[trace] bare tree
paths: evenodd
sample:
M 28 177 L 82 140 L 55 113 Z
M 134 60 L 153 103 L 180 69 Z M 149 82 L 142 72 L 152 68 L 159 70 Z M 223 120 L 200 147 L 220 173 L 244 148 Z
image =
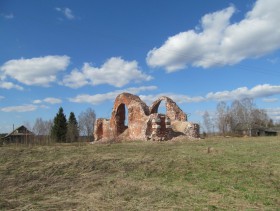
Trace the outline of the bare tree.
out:
M 33 132 L 37 135 L 42 135 L 47 136 L 45 135 L 50 135 L 51 128 L 53 123 L 52 124 L 52 120 L 50 120 L 46 121 L 41 118 L 37 118 L 35 121 L 35 123 L 33 127 Z
M 50 139 L 51 130 L 53 123 L 53 121 L 51 120 L 44 120 L 41 118 L 37 118 L 35 121 L 32 132 L 36 135 L 36 141 L 39 143 L 45 143 L 45 144 L 49 143 Z
M 87 136 L 90 140 L 91 142 L 93 138 L 93 134 L 94 124 L 96 119 L 96 115 L 94 110 L 90 108 L 89 108 L 85 111 L 81 112 L 79 116 L 78 117 L 79 124 L 80 134 L 83 135 Z
M 44 135 L 45 133 L 45 127 L 44 122 L 42 118 L 37 118 L 35 121 L 35 123 L 33 127 L 33 132 L 37 135 Z
M 230 128 L 231 132 L 235 133 L 240 130 L 243 130 L 243 121 L 244 123 L 243 114 L 243 108 L 240 102 L 241 101 L 236 100 L 232 102 L 229 113 L 230 117 Z
M 207 131 L 207 133 L 210 133 L 211 131 L 212 126 L 212 122 L 209 114 L 208 111 L 205 111 L 203 115 L 203 123 Z
M 223 102 L 219 102 L 217 106 L 217 126 L 221 134 L 222 133 L 224 135 L 228 132 L 229 128 L 229 123 L 230 119 L 229 110 L 225 102 L 221 101 Z
M 268 127 L 270 121 L 268 116 L 265 110 L 257 109 L 252 99 L 248 98 L 245 98 L 241 100 L 236 100 L 232 102 L 232 103 L 229 109 L 223 101 L 217 105 L 217 115 L 218 119 L 217 123 L 219 129 L 223 134 L 228 131 L 235 133 L 245 132 L 246 130 L 247 135 L 251 136 L 252 129 L 262 127 Z
M 252 114 L 255 109 L 255 105 L 254 104 L 253 99 L 249 98 L 244 98 L 246 99 L 241 100 L 241 102 L 243 109 L 243 115 L 244 123 L 243 121 L 244 126 L 247 131 L 249 136 L 251 136 L 251 132 L 253 127 L 254 121 L 253 115 Z
M 32 131 L 32 127 L 30 123 L 31 122 L 25 121 L 24 120 L 23 125 L 30 131 Z
M 253 127 L 258 128 L 271 128 L 275 126 L 273 121 L 268 115 L 266 110 L 262 109 L 254 109 L 252 113 L 253 121 Z

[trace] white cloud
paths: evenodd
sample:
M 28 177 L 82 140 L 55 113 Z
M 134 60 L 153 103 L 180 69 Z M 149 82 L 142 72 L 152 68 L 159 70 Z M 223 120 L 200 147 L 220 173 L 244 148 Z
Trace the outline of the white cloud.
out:
M 179 33 L 169 38 L 161 47 L 150 50 L 146 59 L 149 66 L 154 67 L 164 67 L 169 73 L 184 68 L 188 65 L 207 68 L 214 66 L 232 65 L 248 58 L 256 58 L 276 50 L 280 48 L 280 32 L 279 28 L 280 16 L 279 10 L 280 4 L 280 0 L 257 0 L 253 8 L 245 15 L 244 19 L 237 23 L 230 23 L 230 19 L 236 10 L 234 6 L 230 6 L 224 10 L 204 15 L 201 20 L 201 31 L 191 30 Z
M 28 104 L 29 105 L 13 106 L 5 107 L 1 108 L 1 111 L 6 112 L 28 112 L 36 110 L 38 107 L 36 105 Z
M 64 13 L 68 20 L 69 19 L 75 19 L 75 17 L 72 12 L 71 9 L 67 8 L 65 8 L 64 11 Z
M 44 105 L 40 105 L 39 107 L 43 109 L 49 109 L 51 107 Z
M 4 99 L 6 98 L 4 96 L 0 96 L 0 101 Z
M 150 104 L 160 97 L 161 96 L 167 96 L 174 100 L 175 102 L 180 103 L 193 103 L 197 102 L 214 101 L 223 101 L 240 100 L 246 98 L 260 98 L 267 97 L 280 94 L 280 86 L 274 86 L 267 84 L 263 84 L 265 85 L 258 85 L 250 89 L 246 87 L 241 87 L 234 90 L 228 91 L 211 92 L 207 94 L 204 96 L 195 96 L 193 97 L 185 95 L 180 95 L 172 93 L 162 93 L 154 95 L 141 95 L 139 96 L 142 100 L 148 104 Z
M 53 104 L 58 104 L 62 103 L 62 100 L 58 98 L 55 98 L 49 97 L 42 100 L 40 100 L 38 99 L 33 101 L 34 104 L 40 104 L 44 102 L 46 103 Z
M 278 98 L 263 98 L 262 101 L 265 102 L 269 103 L 278 102 L 279 101 Z
M 75 19 L 75 17 L 71 9 L 67 8 L 57 8 L 59 7 L 55 8 L 55 10 L 62 13 L 67 19 L 71 20 Z
M 16 85 L 11 82 L 1 81 L 0 79 L 0 88 L 7 89 L 11 89 L 15 88 L 13 89 L 23 90 L 23 87 L 22 87 L 18 85 Z
M 13 13 L 8 13 L 10 14 L 1 14 L 1 16 L 2 16 L 6 19 L 13 19 L 14 17 Z
M 62 103 L 62 100 L 57 98 L 52 98 L 48 97 L 50 98 L 46 98 L 42 101 L 52 104 L 58 104 Z
M 262 85 L 258 85 L 252 88 L 253 89 L 249 89 L 246 87 L 241 87 L 231 91 L 227 91 L 215 92 L 216 93 L 211 92 L 207 94 L 205 98 L 208 100 L 223 101 L 239 99 L 248 98 L 259 98 L 272 96 L 278 94 L 280 94 L 280 86 L 273 86 L 268 84 L 264 84 Z
M 131 81 L 135 82 L 148 81 L 152 79 L 152 76 L 147 75 L 140 70 L 136 61 L 126 61 L 119 57 L 112 57 L 105 62 L 100 68 L 91 66 L 89 63 L 85 63 L 81 71 L 74 69 L 69 75 L 65 76 L 62 82 L 64 85 L 73 88 L 78 88 L 90 84 L 90 85 L 109 84 L 116 87 L 121 87 L 131 82 Z
M 111 92 L 110 92 L 103 94 L 90 95 L 86 94 L 79 95 L 73 98 L 70 98 L 69 101 L 79 103 L 83 103 L 98 104 L 102 103 L 102 102 L 110 100 L 111 101 L 115 99 L 117 95 L 122 94 L 120 93 L 126 92 L 134 94 L 137 94 L 143 91 L 149 91 L 157 89 L 157 87 L 155 86 L 144 86 L 140 87 L 133 87 L 122 90 L 118 90 Z
M 190 96 L 171 93 L 161 93 L 153 95 L 154 94 L 148 95 L 139 95 L 140 98 L 149 105 L 157 99 L 162 96 L 167 96 L 174 100 L 175 102 L 180 103 L 191 103 L 211 101 L 223 101 L 240 100 L 246 98 L 262 98 L 280 94 L 280 86 L 274 86 L 267 84 L 262 85 L 258 85 L 250 89 L 246 87 L 242 87 L 229 91 L 211 92 L 203 96 L 196 96 L 192 97 Z M 152 91 L 158 88 L 155 86 L 143 86 L 136 88 L 131 88 L 110 92 L 103 94 L 90 95 L 86 94 L 79 95 L 73 98 L 70 98 L 69 101 L 79 103 L 85 103 L 98 104 L 102 103 L 107 100 L 114 100 L 117 95 L 124 92 L 128 92 L 133 94 L 137 94 L 143 91 Z
M 34 100 L 33 103 L 36 104 L 40 104 L 44 101 L 40 100 L 36 99 L 38 100 Z
M 81 73 L 78 69 L 74 69 L 70 74 L 71 75 L 66 75 L 63 80 L 62 83 L 63 84 L 66 86 L 73 88 L 78 88 L 89 84 L 89 80 L 88 77 L 84 71 L 83 69 Z
M 166 96 L 170 98 L 176 102 L 179 103 L 190 103 L 206 101 L 205 98 L 204 98 L 200 96 L 195 97 L 191 97 L 186 95 L 180 95 L 172 93 L 159 93 L 161 94 L 151 95 L 139 95 L 140 98 L 148 105 L 152 104 L 153 102 L 162 96 Z
M 3 72 L 5 76 L 8 76 L 24 84 L 29 85 L 48 86 L 52 82 L 56 81 L 56 74 L 61 71 L 64 71 L 70 63 L 70 57 L 66 56 L 46 56 L 42 57 L 27 59 L 10 60 L 3 64 L 0 68 Z M 4 86 L 12 88 L 12 85 L 9 81 L 10 85 L 7 84 Z

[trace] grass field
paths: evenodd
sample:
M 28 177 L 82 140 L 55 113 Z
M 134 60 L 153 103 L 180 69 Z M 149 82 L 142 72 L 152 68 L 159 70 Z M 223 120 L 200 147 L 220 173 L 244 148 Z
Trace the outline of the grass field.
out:
M 268 137 L 264 138 L 215 138 L 196 141 L 176 142 L 134 142 L 114 144 L 61 145 L 37 146 L 32 147 L 9 145 L 0 147 L 0 209 L 5 210 L 141 210 L 280 210 L 280 137 Z

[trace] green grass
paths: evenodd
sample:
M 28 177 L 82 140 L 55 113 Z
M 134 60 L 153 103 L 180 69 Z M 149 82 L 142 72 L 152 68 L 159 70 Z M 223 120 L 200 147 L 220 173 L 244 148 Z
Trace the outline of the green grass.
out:
M 267 137 L 265 138 L 214 138 L 196 141 L 176 142 L 133 142 L 114 144 L 89 144 L 80 146 L 72 144 L 30 147 L 9 145 L 0 148 L 0 210 L 113 210 L 280 210 L 280 137 Z

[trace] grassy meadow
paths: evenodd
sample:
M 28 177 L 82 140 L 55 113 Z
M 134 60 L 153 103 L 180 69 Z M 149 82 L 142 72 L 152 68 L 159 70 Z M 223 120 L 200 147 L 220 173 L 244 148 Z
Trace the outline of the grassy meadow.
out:
M 0 210 L 280 210 L 280 136 L 276 137 L 242 138 L 212 138 L 196 141 L 174 142 L 127 142 L 115 144 L 55 144 L 48 146 L 24 146 L 8 145 L 0 147 Z

